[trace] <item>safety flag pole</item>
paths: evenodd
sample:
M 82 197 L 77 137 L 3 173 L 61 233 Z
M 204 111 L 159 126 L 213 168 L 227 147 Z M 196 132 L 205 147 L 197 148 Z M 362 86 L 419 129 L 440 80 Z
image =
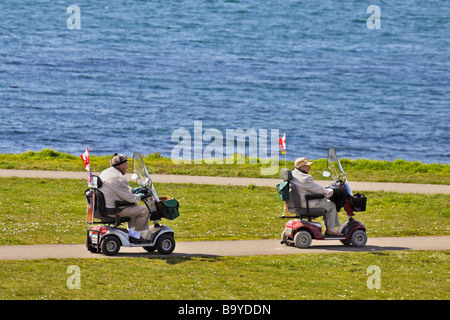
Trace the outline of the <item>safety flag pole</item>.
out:
M 285 159 L 285 169 L 286 167 L 286 143 L 285 134 L 284 132 L 283 137 L 279 138 L 280 150 L 283 155 L 284 155 Z
M 89 171 L 88 183 L 90 184 L 92 181 L 92 174 L 90 166 L 90 162 L 89 147 L 87 147 L 85 152 L 81 155 L 80 156 L 84 163 L 84 166 L 87 171 Z
M 283 155 L 284 155 L 285 161 L 285 169 L 286 167 L 286 142 L 285 133 L 283 133 L 283 135 L 280 139 L 279 137 L 280 150 Z M 290 216 L 289 215 L 288 211 L 286 207 L 287 207 L 286 203 L 285 201 L 285 205 L 283 207 L 283 217 L 285 216 L 285 212 L 287 212 L 288 216 Z
M 90 162 L 89 147 L 87 147 L 85 152 L 82 154 L 80 156 L 84 163 L 84 166 L 87 171 L 89 171 L 88 181 L 88 185 L 91 189 L 93 187 L 92 184 L 92 174 L 90 166 Z M 96 193 L 94 190 L 92 193 L 92 198 L 91 203 L 87 205 L 87 223 L 93 223 L 93 217 L 95 208 L 95 204 L 96 198 L 95 200 Z

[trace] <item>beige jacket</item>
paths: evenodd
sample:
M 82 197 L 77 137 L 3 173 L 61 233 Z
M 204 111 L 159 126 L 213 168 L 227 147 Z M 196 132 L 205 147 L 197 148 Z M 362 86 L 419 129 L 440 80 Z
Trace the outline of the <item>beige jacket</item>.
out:
M 332 196 L 334 190 L 325 188 L 314 182 L 312 176 L 301 171 L 295 168 L 292 172 L 293 178 L 289 181 L 295 185 L 300 195 L 301 207 L 306 209 L 306 205 L 305 194 L 321 194 L 328 198 Z M 312 208 L 316 206 L 320 199 L 314 199 L 309 201 L 309 207 Z
M 109 167 L 111 168 L 105 170 L 100 174 L 100 178 L 102 181 L 102 186 L 99 190 L 104 194 L 105 198 L 105 203 L 106 207 L 111 208 L 115 208 L 115 201 L 125 201 L 137 204 L 140 200 L 140 196 L 132 193 L 132 189 L 129 185 L 128 181 L 120 171 L 113 167 Z

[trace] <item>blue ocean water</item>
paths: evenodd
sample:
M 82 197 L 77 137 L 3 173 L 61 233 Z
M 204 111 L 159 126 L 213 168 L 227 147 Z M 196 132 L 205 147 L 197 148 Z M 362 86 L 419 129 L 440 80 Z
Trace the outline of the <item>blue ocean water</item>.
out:
M 288 160 L 302 155 L 312 159 L 325 158 L 327 147 L 334 146 L 340 157 L 388 160 L 401 159 L 448 163 L 450 159 L 449 115 L 450 67 L 450 1 L 367 1 L 220 0 L 196 0 L 22 1 L 2 0 L 0 4 L 0 153 L 15 153 L 48 148 L 79 155 L 89 146 L 92 155 L 138 152 L 145 154 L 157 152 L 168 157 L 178 141 L 171 141 L 172 132 L 183 127 L 194 135 L 194 121 L 202 121 L 203 131 L 214 128 L 225 135 L 227 129 L 278 130 L 286 135 Z M 380 29 L 370 29 L 366 23 L 372 12 L 365 11 L 371 4 L 380 7 Z M 67 21 L 72 13 L 66 11 L 71 4 L 80 7 L 80 29 L 68 29 Z

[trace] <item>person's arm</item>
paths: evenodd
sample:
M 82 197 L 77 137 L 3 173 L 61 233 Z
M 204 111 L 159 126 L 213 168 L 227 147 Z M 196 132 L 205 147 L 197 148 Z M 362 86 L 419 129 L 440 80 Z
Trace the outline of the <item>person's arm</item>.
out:
M 131 188 L 125 178 L 122 180 L 118 181 L 118 187 L 116 191 L 121 200 L 124 201 L 137 204 L 141 199 L 141 197 L 137 194 L 133 194 Z
M 333 190 L 332 189 L 328 189 L 319 185 L 320 184 L 315 183 L 312 177 L 313 176 L 308 176 L 305 180 L 303 184 L 303 188 L 314 194 L 321 194 L 328 198 L 332 196 L 333 192 Z

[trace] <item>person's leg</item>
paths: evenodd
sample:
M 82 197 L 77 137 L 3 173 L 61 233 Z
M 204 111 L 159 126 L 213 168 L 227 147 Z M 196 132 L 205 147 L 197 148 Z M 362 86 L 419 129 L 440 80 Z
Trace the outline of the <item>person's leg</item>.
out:
M 136 206 L 130 206 L 126 207 L 120 212 L 120 216 L 123 217 L 128 217 L 132 219 L 128 222 L 128 227 L 129 229 L 134 227 L 136 232 L 137 231 L 141 231 L 148 230 L 149 226 L 149 216 L 147 207 L 139 205 L 134 205 Z
M 319 208 L 317 207 L 326 209 L 327 212 L 325 218 L 324 216 L 324 221 L 327 233 L 338 235 L 342 235 L 341 234 L 336 232 L 334 229 L 340 225 L 338 215 L 335 204 L 331 201 L 325 199 L 321 199 L 317 205 L 314 207 Z

